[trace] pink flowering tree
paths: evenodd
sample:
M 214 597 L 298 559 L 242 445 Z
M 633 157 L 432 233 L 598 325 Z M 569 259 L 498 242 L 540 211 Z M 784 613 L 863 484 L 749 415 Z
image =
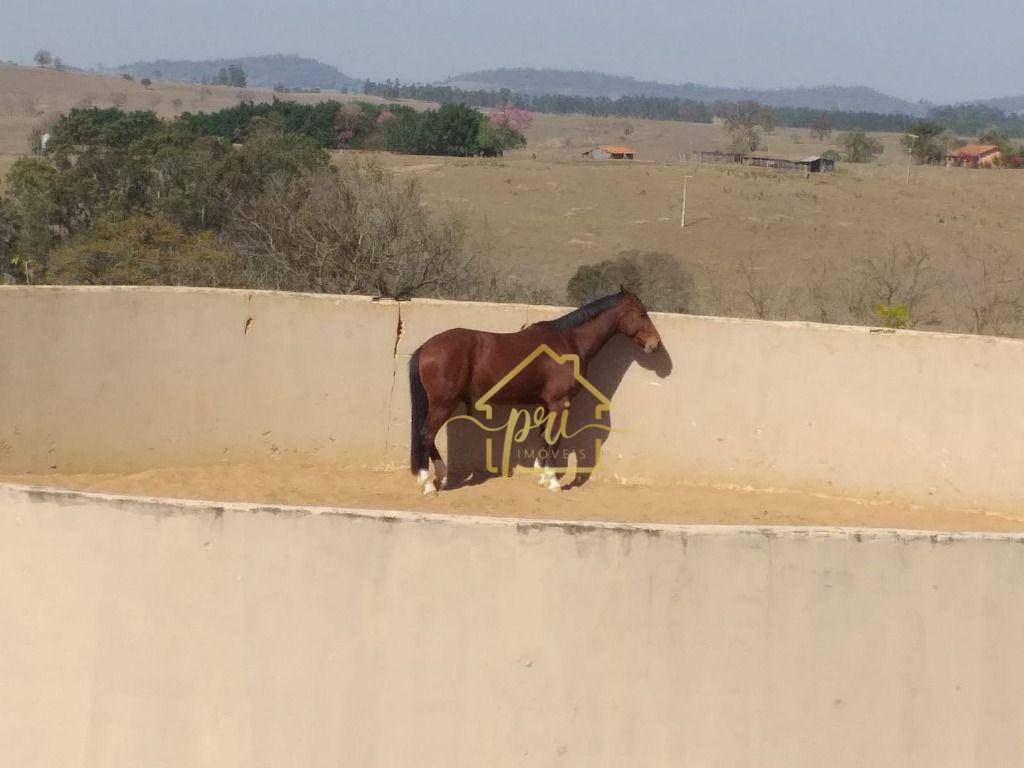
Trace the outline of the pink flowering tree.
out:
M 491 113 L 491 123 L 496 127 L 507 127 L 520 134 L 522 134 L 533 125 L 533 112 L 507 104 Z
M 526 146 L 526 139 L 523 132 L 531 126 L 533 121 L 533 115 L 530 111 L 506 104 L 502 107 L 493 111 L 489 119 L 481 123 L 478 135 L 478 143 L 480 154 L 487 156 L 499 156 L 506 150 Z

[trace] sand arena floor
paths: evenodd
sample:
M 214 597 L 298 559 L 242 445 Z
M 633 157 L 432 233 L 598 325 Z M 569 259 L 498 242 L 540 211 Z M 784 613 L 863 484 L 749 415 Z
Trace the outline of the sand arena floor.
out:
M 250 464 L 226 464 L 154 469 L 128 474 L 25 474 L 0 476 L 0 481 L 121 494 L 190 499 L 401 510 L 520 518 L 690 524 L 856 526 L 951 531 L 1024 531 L 1024 513 L 1017 515 L 902 504 L 896 502 L 843 499 L 785 491 L 755 491 L 680 484 L 627 484 L 597 477 L 580 486 L 553 493 L 537 485 L 533 476 L 525 474 L 506 479 L 493 477 L 466 483 L 427 497 L 420 494 L 411 475 L 405 470 L 374 471 L 323 463 L 277 460 Z

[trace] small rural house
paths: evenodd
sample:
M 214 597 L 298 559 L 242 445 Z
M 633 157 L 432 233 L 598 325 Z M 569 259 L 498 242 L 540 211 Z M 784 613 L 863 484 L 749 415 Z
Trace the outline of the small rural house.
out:
M 834 171 L 836 167 L 836 163 L 835 158 L 819 156 L 810 156 L 802 159 L 800 163 L 811 173 L 830 171 Z
M 608 159 L 627 160 L 634 160 L 634 150 L 630 147 L 618 145 L 606 145 L 588 150 L 582 153 L 583 157 L 602 160 Z
M 1001 153 L 998 147 L 994 145 L 969 144 L 951 152 L 947 156 L 946 163 L 947 167 L 966 167 L 975 168 L 992 165 L 1001 158 Z

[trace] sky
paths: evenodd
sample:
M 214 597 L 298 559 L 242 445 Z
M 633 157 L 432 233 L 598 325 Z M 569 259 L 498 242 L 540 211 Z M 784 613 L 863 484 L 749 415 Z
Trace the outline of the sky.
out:
M 859 0 L 852 2 L 793 0 L 655 0 L 568 2 L 561 0 L 523 0 L 499 3 L 488 0 L 274 0 L 89 0 L 3 0 L 0 57 L 28 64 L 37 49 L 44 47 L 76 67 L 110 66 L 160 58 L 218 58 L 269 53 L 292 53 L 317 58 L 354 77 L 429 82 L 477 69 L 523 66 L 594 70 L 666 82 L 765 88 L 820 85 L 866 85 L 896 96 L 939 103 L 1024 94 L 1024 45 L 1019 44 L 1020 0 L 990 0 L 981 6 L 962 0 Z

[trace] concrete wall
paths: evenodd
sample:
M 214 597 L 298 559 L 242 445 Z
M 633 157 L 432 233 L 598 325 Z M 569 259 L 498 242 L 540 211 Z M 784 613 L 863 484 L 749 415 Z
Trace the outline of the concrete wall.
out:
M 374 466 L 404 464 L 408 448 L 407 356 L 437 331 L 456 326 L 508 331 L 558 312 L 551 308 L 424 301 L 397 304 L 364 298 L 171 288 L 0 288 L 0 326 L 6 331 L 0 379 L 0 472 L 120 470 L 221 460 L 252 460 L 277 452 L 292 452 Z M 625 343 L 615 343 L 592 366 L 589 377 L 613 396 L 612 434 L 605 446 L 603 470 L 608 475 L 782 488 L 973 507 L 1019 509 L 1024 499 L 1024 408 L 1019 407 L 1024 371 L 1024 341 L 911 332 L 875 333 L 872 329 L 681 316 L 654 315 L 668 351 L 650 360 Z
M 1024 535 L 935 535 L 879 531 L 582 525 L 142 500 L 0 486 L 0 763 L 21 768 L 179 768 L 389 766 L 428 768 L 527 766 L 721 766 L 982 768 L 1018 765 L 1024 750 Z
M 1024 535 L 938 535 L 913 532 L 571 524 L 135 499 L 0 486 L 0 762 L 24 768 L 178 766 L 581 766 L 1015 766 L 1024 752 Z M 429 335 L 455 325 L 512 331 L 554 309 L 435 302 L 377 303 L 361 298 L 182 289 L 0 288 L 5 350 L 0 372 L 0 471 L 113 471 L 294 453 L 363 464 L 402 463 L 408 440 L 406 358 Z M 637 361 L 629 344 L 614 344 L 589 376 L 613 396 L 613 427 L 603 471 L 614 474 L 897 496 L 925 501 L 1020 508 L 1024 414 L 1017 404 L 1024 345 L 1017 341 L 705 318 L 656 316 L 668 353 Z

